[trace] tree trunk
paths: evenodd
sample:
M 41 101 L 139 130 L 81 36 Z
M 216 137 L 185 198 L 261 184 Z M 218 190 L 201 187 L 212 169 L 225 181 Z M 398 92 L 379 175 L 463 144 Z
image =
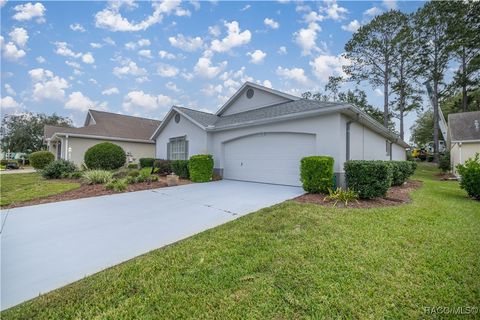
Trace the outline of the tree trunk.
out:
M 462 73 L 461 78 L 462 84 L 462 106 L 463 112 L 466 112 L 468 107 L 468 101 L 467 84 L 467 80 L 466 71 L 467 73 L 466 67 L 467 69 L 466 56 L 465 47 L 463 47 L 462 50 Z
M 404 139 L 404 108 L 402 105 L 400 108 L 399 121 L 400 119 L 400 136 L 403 141 Z
M 434 122 L 434 130 L 433 134 L 434 150 L 434 162 L 437 163 L 439 162 L 439 118 L 438 97 L 438 80 L 434 78 L 433 83 L 433 100 Z
M 384 126 L 386 128 L 388 128 L 388 116 L 389 110 L 388 106 L 389 100 L 389 96 L 388 91 L 389 87 L 389 74 L 388 67 L 389 69 L 388 62 L 385 67 L 386 67 L 384 79 L 384 116 L 383 114 Z

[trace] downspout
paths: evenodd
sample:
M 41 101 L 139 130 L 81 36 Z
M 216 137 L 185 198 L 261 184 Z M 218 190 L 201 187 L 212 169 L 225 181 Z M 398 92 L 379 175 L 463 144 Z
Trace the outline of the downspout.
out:
M 69 136 L 67 134 L 65 137 L 65 160 L 69 161 L 67 160 L 69 160 L 68 157 L 68 140 Z
M 358 122 L 360 117 L 359 113 L 356 114 L 356 119 L 348 121 L 347 120 L 346 127 L 346 161 L 349 161 L 350 159 L 350 128 L 352 123 L 357 122 Z

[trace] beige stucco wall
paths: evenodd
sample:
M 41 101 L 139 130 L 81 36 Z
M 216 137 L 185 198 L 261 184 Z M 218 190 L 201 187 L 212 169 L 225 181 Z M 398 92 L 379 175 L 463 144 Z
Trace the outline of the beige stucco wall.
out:
M 139 158 L 152 157 L 152 159 L 155 155 L 155 143 L 148 143 L 132 142 L 108 140 L 92 139 L 83 138 L 75 137 L 68 137 L 68 147 L 71 147 L 72 151 L 68 160 L 72 161 L 79 167 L 84 161 L 84 153 L 91 147 L 99 143 L 104 142 L 110 142 L 120 146 L 126 153 L 130 152 L 135 162 L 138 162 Z M 65 158 L 66 139 L 62 137 L 62 158 Z M 56 149 L 52 144 L 48 150 L 56 155 Z
M 465 143 L 465 142 L 461 144 L 461 147 L 458 143 L 454 143 L 450 151 L 451 163 L 454 175 L 457 175 L 456 165 L 462 164 L 467 160 L 474 157 L 476 152 L 480 153 L 480 142 L 470 143 Z

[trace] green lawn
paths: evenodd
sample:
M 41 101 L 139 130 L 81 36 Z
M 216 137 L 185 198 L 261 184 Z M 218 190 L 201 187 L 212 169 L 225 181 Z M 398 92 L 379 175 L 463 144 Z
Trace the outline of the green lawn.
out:
M 480 307 L 480 203 L 468 199 L 456 182 L 443 182 L 433 179 L 433 167 L 420 166 L 415 178 L 424 180 L 423 188 L 413 192 L 413 204 L 379 209 L 345 209 L 324 207 L 290 201 L 262 210 L 162 249 L 157 250 L 3 312 L 2 319 L 164 319 L 187 318 L 243 319 L 340 318 L 388 318 L 392 319 L 431 318 L 424 313 L 424 307 Z
M 57 180 L 45 180 L 37 173 L 21 173 L 17 174 L 4 174 L 0 175 L 0 195 L 1 193 L 0 205 L 5 206 L 17 202 L 35 199 L 57 194 L 80 187 L 79 183 L 66 182 Z

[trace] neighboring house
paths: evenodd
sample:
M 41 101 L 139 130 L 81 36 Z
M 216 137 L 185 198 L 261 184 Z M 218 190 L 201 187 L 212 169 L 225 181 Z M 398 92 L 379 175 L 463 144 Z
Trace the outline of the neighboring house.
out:
M 338 184 L 344 185 L 343 163 L 349 159 L 405 160 L 407 144 L 365 113 L 350 104 L 323 102 L 307 100 L 252 83 L 247 82 L 214 114 L 173 106 L 151 138 L 156 140 L 156 158 L 171 159 L 188 159 L 191 155 L 208 153 L 213 155 L 215 171 L 226 179 L 250 181 L 299 186 L 300 182 L 300 161 L 302 157 L 314 155 L 328 155 L 335 159 L 334 169 Z
M 136 161 L 140 158 L 149 157 L 154 157 L 155 149 L 155 142 L 150 139 L 156 128 L 160 125 L 160 121 L 156 120 L 93 110 L 89 110 L 83 127 L 77 128 L 59 127 L 46 125 L 44 128 L 44 137 L 48 147 L 48 150 L 55 154 L 56 159 L 64 159 L 69 160 L 80 166 L 84 161 L 84 153 L 91 147 L 99 143 L 107 141 L 121 146 L 127 154 L 129 162 Z
M 449 138 L 451 164 L 453 168 L 453 172 L 456 176 L 457 174 L 456 166 L 463 163 L 470 158 L 474 157 L 475 153 L 480 151 L 480 111 L 476 111 L 474 112 L 469 112 L 450 114 L 448 116 L 448 140 Z

